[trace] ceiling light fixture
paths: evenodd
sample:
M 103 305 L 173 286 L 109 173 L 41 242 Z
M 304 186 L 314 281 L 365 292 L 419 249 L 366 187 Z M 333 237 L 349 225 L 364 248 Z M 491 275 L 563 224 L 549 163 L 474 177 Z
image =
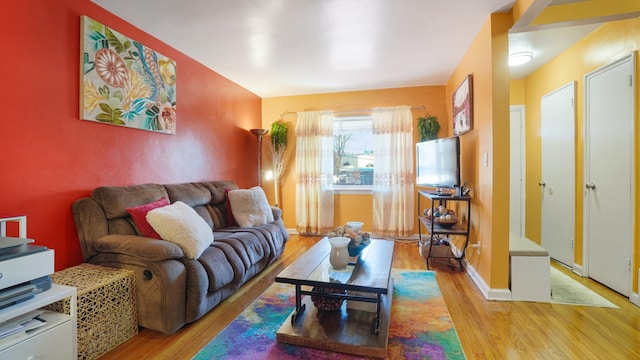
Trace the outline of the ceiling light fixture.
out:
M 514 53 L 509 56 L 509 60 L 508 62 L 509 66 L 518 66 L 526 63 L 533 59 L 533 53 L 528 51 L 523 51 L 525 52 L 518 52 Z

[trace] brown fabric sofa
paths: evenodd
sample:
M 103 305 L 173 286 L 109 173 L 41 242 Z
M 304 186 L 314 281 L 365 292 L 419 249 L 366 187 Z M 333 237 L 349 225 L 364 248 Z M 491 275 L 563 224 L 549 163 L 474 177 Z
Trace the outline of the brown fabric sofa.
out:
M 250 228 L 229 227 L 225 189 L 238 189 L 233 181 L 212 181 L 208 182 L 161 185 L 153 184 L 113 187 L 99 187 L 92 191 L 91 196 L 79 199 L 73 203 L 72 209 L 81 245 L 84 260 L 90 263 L 113 267 L 130 269 L 135 271 L 139 325 L 169 334 L 176 332 L 185 324 L 197 320 L 233 293 L 243 284 L 276 260 L 283 252 L 288 236 L 281 217 L 282 213 L 280 209 L 273 207 L 274 222 Z M 198 259 L 192 260 L 185 257 L 180 247 L 171 242 L 140 236 L 132 219 L 126 209 L 155 201 L 164 195 L 172 203 L 179 200 L 191 206 L 213 228 L 214 240 Z

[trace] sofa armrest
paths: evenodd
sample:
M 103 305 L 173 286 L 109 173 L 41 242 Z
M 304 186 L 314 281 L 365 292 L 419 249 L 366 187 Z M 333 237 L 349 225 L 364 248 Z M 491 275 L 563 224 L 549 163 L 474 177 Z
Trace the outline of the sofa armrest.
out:
M 279 208 L 274 206 L 271 206 L 272 214 L 273 212 L 274 221 L 276 221 L 282 217 L 282 209 Z
M 155 239 L 132 235 L 107 235 L 96 240 L 93 247 L 99 252 L 105 252 L 122 254 L 136 257 L 151 261 L 160 261 L 172 259 L 180 259 L 184 257 L 184 254 L 179 246 L 171 242 L 163 240 Z

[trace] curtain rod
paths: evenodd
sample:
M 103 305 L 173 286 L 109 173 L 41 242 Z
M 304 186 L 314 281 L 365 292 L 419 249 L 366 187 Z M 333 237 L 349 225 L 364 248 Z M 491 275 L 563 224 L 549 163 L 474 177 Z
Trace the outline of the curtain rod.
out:
M 376 109 L 365 109 L 361 110 L 350 110 L 334 112 L 334 114 L 350 114 L 357 113 L 372 112 Z M 298 112 L 293 112 L 285 111 L 287 112 L 283 112 L 280 116 L 281 118 L 287 116 L 292 115 L 296 115 L 297 113 Z M 415 106 L 411 107 L 411 110 L 425 110 L 425 105 L 420 105 L 422 106 Z

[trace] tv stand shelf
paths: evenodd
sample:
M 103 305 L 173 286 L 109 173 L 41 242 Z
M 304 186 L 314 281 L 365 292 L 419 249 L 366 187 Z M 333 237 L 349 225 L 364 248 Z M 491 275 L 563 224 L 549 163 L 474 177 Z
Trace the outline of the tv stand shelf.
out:
M 418 210 L 421 215 L 418 215 L 420 225 L 418 229 L 419 235 L 419 244 L 421 255 L 425 258 L 428 268 L 430 268 L 429 259 L 439 259 L 446 260 L 451 266 L 451 261 L 457 262 L 457 266 L 462 270 L 464 270 L 462 262 L 469 242 L 470 225 L 471 205 L 471 196 L 464 196 L 440 195 L 425 191 L 418 191 Z M 431 201 L 431 213 L 433 214 L 440 204 L 447 207 L 447 202 L 457 202 L 462 204 L 462 206 L 458 206 L 457 211 L 458 222 L 451 226 L 443 226 L 434 221 L 429 217 L 422 215 L 423 211 L 421 204 L 421 200 L 423 197 Z M 457 242 L 452 239 L 453 236 L 460 238 Z M 461 214 L 462 210 L 466 210 L 465 214 Z M 423 228 L 426 232 L 423 234 Z

